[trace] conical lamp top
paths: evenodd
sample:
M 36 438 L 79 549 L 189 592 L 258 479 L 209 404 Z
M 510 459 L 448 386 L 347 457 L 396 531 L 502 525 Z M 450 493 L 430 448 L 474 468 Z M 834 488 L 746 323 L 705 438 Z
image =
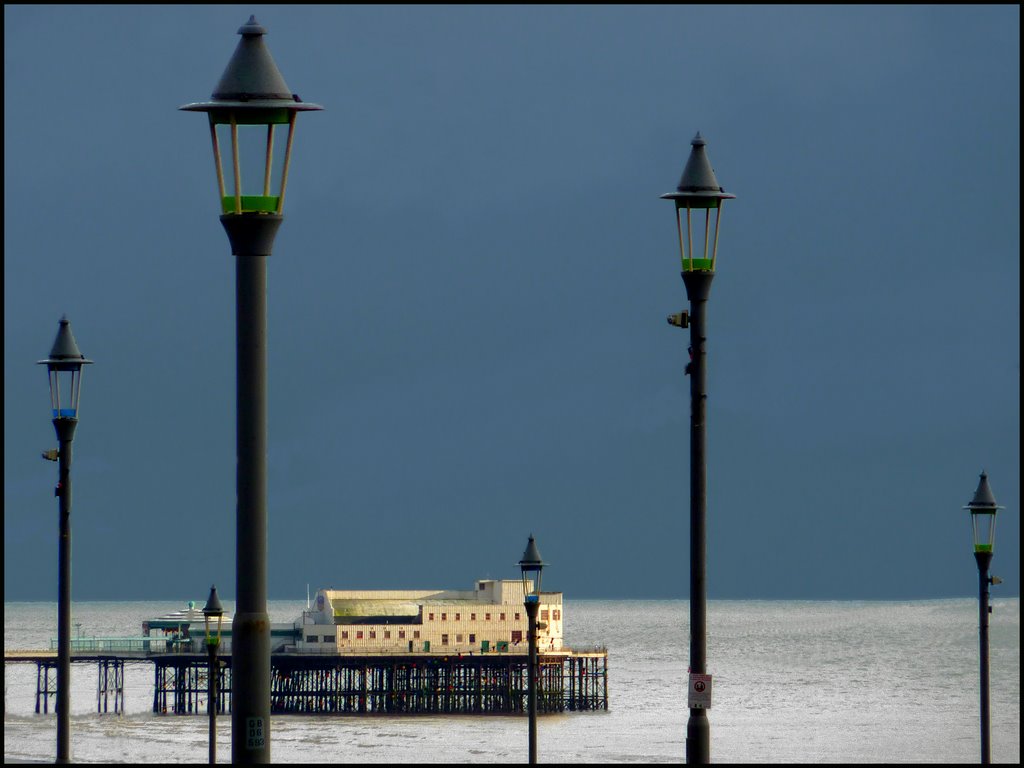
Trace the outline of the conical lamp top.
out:
M 207 602 L 202 611 L 204 615 L 214 617 L 223 615 L 223 609 L 218 597 L 215 585 L 210 588 L 211 590 Z
M 72 333 L 69 320 L 64 314 L 59 321 L 59 328 L 48 359 L 38 361 L 39 364 L 46 364 L 57 370 L 67 370 L 80 368 L 82 364 L 92 364 L 91 360 L 86 360 L 80 351 Z
M 1003 507 L 997 504 L 988 482 L 987 474 L 983 471 L 980 476 L 980 480 L 972 501 L 963 508 L 973 511 L 994 511 Z
M 705 204 L 711 201 L 734 198 L 736 196 L 726 193 L 718 182 L 705 149 L 706 143 L 699 131 L 691 142 L 691 152 L 675 192 L 661 195 L 662 199 L 690 200 L 693 207 L 709 207 L 701 204 L 702 198 Z
M 242 38 L 212 94 L 212 99 L 224 101 L 248 101 L 254 99 L 277 99 L 292 100 L 293 96 L 263 40 L 266 30 L 252 17 L 238 31 Z
M 529 538 L 527 546 L 519 563 L 521 568 L 535 570 L 546 565 L 542 561 L 533 535 L 531 534 Z
M 188 111 L 210 111 L 229 108 L 251 110 L 264 109 L 321 110 L 322 106 L 304 102 L 289 88 L 263 40 L 267 30 L 256 21 L 255 16 L 250 16 L 249 21 L 238 29 L 238 33 L 242 36 L 212 95 L 212 101 L 185 105 L 180 109 Z

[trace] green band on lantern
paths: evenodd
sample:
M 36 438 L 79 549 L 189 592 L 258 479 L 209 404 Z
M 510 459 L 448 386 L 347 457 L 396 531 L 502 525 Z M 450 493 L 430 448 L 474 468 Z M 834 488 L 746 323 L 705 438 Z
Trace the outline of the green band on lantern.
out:
M 243 195 L 241 198 L 241 211 L 244 213 L 250 212 L 273 213 L 277 212 L 279 196 L 263 196 Z M 231 195 L 222 197 L 222 209 L 225 214 L 235 213 L 235 196 Z
M 236 125 L 255 125 L 288 124 L 290 120 L 290 110 L 283 108 L 275 109 L 271 108 L 261 109 L 242 109 L 220 108 L 209 110 L 211 122 L 215 124 L 230 124 L 233 116 Z
M 711 268 L 712 259 L 698 258 L 696 259 L 682 259 L 683 271 L 711 271 L 712 267 Z

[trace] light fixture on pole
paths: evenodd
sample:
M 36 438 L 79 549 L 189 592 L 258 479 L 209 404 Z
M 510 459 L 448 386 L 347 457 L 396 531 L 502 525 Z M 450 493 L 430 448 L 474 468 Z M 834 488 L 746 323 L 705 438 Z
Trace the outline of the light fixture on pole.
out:
M 542 571 L 545 565 L 542 561 L 533 535 L 530 534 L 527 546 L 519 563 L 521 569 L 524 601 L 528 622 L 528 708 L 529 730 L 528 746 L 529 764 L 537 764 L 537 730 L 536 726 L 537 708 L 538 663 L 537 658 L 537 619 L 540 603 Z
M 690 303 L 690 311 L 668 316 L 668 322 L 678 327 L 690 327 L 690 361 L 685 367 L 690 379 L 691 418 L 690 425 L 690 635 L 689 716 L 687 724 L 686 759 L 688 763 L 710 763 L 710 732 L 706 709 L 710 701 L 710 677 L 706 673 L 706 422 L 706 308 L 716 263 L 723 200 L 734 198 L 719 185 L 705 150 L 706 143 L 698 131 L 691 143 L 691 152 L 676 190 L 660 197 L 674 201 L 683 279 Z M 696 249 L 694 241 L 695 224 L 697 228 Z
M 220 217 L 236 259 L 236 388 L 237 428 L 236 608 L 232 623 L 232 762 L 270 763 L 270 638 L 267 608 L 266 417 L 266 265 L 280 224 L 298 111 L 322 110 L 322 106 L 302 101 L 286 84 L 262 38 L 267 32 L 253 16 L 237 31 L 242 37 L 209 101 L 184 105 L 181 110 L 207 113 L 213 145 Z M 275 130 L 283 125 L 288 128 L 282 160 L 278 168 L 279 143 L 275 144 Z M 230 187 L 226 184 L 221 144 L 229 146 Z M 228 134 L 223 142 L 218 131 Z
M 989 570 L 994 550 L 995 527 L 997 511 L 1003 507 L 997 504 L 988 482 L 987 475 L 983 470 L 973 500 L 963 508 L 970 512 L 972 526 L 974 553 L 979 573 L 979 631 L 980 653 L 980 724 L 981 764 L 991 764 L 989 697 L 989 644 L 988 633 L 990 608 L 989 603 L 989 585 L 1000 583 L 998 577 L 989 577 Z
M 52 420 L 58 441 L 58 449 L 44 452 L 43 458 L 58 461 L 58 483 L 53 494 L 59 498 L 58 591 L 58 652 L 56 713 L 57 729 L 56 763 L 70 762 L 71 581 L 71 536 L 70 515 L 72 504 L 71 482 L 72 446 L 78 420 L 83 365 L 92 364 L 80 352 L 71 330 L 70 323 L 65 314 L 60 320 L 58 332 L 48 358 L 37 363 L 47 365 L 51 403 Z
M 205 629 L 205 639 L 209 660 L 208 673 L 209 705 L 209 764 L 216 764 L 216 717 L 219 706 L 218 698 L 219 672 L 218 654 L 221 637 L 223 610 L 214 584 L 211 589 L 207 602 L 203 609 Z

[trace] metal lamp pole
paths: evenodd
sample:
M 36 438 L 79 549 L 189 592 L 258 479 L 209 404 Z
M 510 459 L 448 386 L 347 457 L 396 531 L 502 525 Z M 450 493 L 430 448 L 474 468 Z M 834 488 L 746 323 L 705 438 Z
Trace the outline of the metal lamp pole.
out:
M 528 760 L 530 765 L 537 764 L 537 649 L 536 626 L 539 604 L 526 599 L 525 606 L 529 623 L 528 640 L 528 656 L 529 660 L 528 673 Z
M 529 730 L 528 748 L 529 764 L 537 764 L 537 728 L 536 724 L 537 712 L 538 662 L 537 653 L 537 632 L 538 626 L 537 617 L 540 603 L 541 581 L 542 570 L 545 564 L 541 560 L 533 535 L 531 533 L 527 546 L 519 563 L 522 573 L 524 600 L 528 621 L 528 708 Z
M 704 148 L 706 143 L 699 132 L 691 142 L 692 148 L 676 192 L 663 194 L 660 198 L 674 200 L 682 266 L 682 276 L 690 303 L 690 311 L 669 316 L 669 324 L 690 328 L 690 361 L 685 370 L 691 376 L 690 465 L 690 646 L 689 715 L 687 724 L 686 755 L 687 763 L 710 763 L 710 730 L 706 710 L 710 701 L 710 679 L 706 675 L 706 420 L 706 334 L 705 327 L 706 307 L 715 268 L 722 200 L 736 197 L 726 193 L 718 183 Z M 703 217 L 703 255 L 695 259 L 693 237 L 695 213 L 698 228 Z M 709 254 L 711 211 L 715 211 L 713 247 Z M 685 233 L 682 216 L 684 210 L 686 215 Z M 702 246 L 699 232 L 697 247 Z
M 266 30 L 253 17 L 237 31 L 242 37 L 209 101 L 185 105 L 180 109 L 208 113 L 217 174 L 222 221 L 236 260 L 237 451 L 236 608 L 232 623 L 232 762 L 270 763 L 270 623 L 267 611 L 266 414 L 266 259 L 270 256 L 276 234 L 283 219 L 282 210 L 297 112 L 323 108 L 303 101 L 289 89 L 263 41 Z M 265 129 L 265 152 L 262 135 L 256 136 L 255 152 L 264 166 L 245 169 L 253 194 L 243 194 L 240 142 L 255 129 Z M 234 188 L 226 189 L 217 129 L 228 132 Z M 282 168 L 274 174 L 274 127 L 289 127 Z M 271 194 L 272 179 L 281 179 L 277 194 Z
M 988 636 L 990 608 L 989 603 L 989 585 L 1001 583 L 999 578 L 989 576 L 989 569 L 993 554 L 996 516 L 998 509 L 1004 508 L 996 503 L 988 482 L 987 474 L 982 472 L 973 500 L 963 508 L 969 510 L 971 515 L 975 557 L 979 574 L 979 630 L 980 652 L 980 730 L 981 764 L 991 764 L 989 696 L 989 640 Z
M 71 484 L 72 444 L 78 422 L 78 411 L 81 388 L 82 366 L 93 362 L 86 359 L 79 350 L 72 333 L 66 314 L 59 322 L 59 329 L 48 359 L 37 362 L 47 366 L 50 388 L 53 422 L 59 446 L 57 450 L 49 450 L 41 454 L 45 459 L 58 461 L 58 483 L 53 493 L 59 498 L 58 589 L 58 653 L 56 710 L 57 722 L 56 763 L 70 763 L 70 743 L 71 605 L 71 536 L 70 515 L 72 504 Z
M 209 659 L 208 670 L 209 692 L 209 764 L 216 764 L 216 719 L 218 704 L 219 663 L 217 658 L 221 636 L 221 630 L 223 610 L 214 585 L 211 589 L 207 602 L 203 609 L 205 628 L 205 639 Z M 215 631 L 211 631 L 211 624 L 215 620 Z

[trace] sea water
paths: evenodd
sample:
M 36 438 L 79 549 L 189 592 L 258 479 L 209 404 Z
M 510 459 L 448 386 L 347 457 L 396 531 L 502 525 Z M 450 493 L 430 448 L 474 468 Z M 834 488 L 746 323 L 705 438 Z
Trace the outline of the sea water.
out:
M 707 670 L 713 677 L 712 707 L 709 711 L 712 762 L 778 763 L 971 763 L 980 759 L 978 606 L 974 599 L 899 602 L 709 601 Z M 566 600 L 564 630 L 568 646 L 607 646 L 609 711 L 540 716 L 538 720 L 538 761 L 569 763 L 677 763 L 685 761 L 687 659 L 689 652 L 687 601 Z M 527 722 L 525 716 L 411 715 L 324 716 L 292 715 L 271 718 L 271 759 L 281 763 L 516 763 L 528 761 Z M 72 666 L 71 755 L 75 762 L 171 763 L 208 761 L 208 721 L 205 714 L 180 716 L 152 714 L 154 671 L 150 662 L 125 666 L 126 714 L 96 714 L 97 665 L 81 663 Z M 1019 598 L 993 600 L 990 631 L 992 761 L 1018 764 L 1020 757 Z M 4 681 L 4 760 L 54 761 L 56 741 L 55 715 L 34 713 L 36 665 L 7 662 Z M 139 636 L 143 620 L 184 608 L 184 603 L 84 602 L 73 605 L 73 636 Z M 56 631 L 56 603 L 4 603 L 4 650 L 49 648 Z M 270 601 L 268 608 L 272 622 L 290 622 L 302 612 L 304 601 Z M 230 763 L 230 714 L 218 718 L 218 760 Z

